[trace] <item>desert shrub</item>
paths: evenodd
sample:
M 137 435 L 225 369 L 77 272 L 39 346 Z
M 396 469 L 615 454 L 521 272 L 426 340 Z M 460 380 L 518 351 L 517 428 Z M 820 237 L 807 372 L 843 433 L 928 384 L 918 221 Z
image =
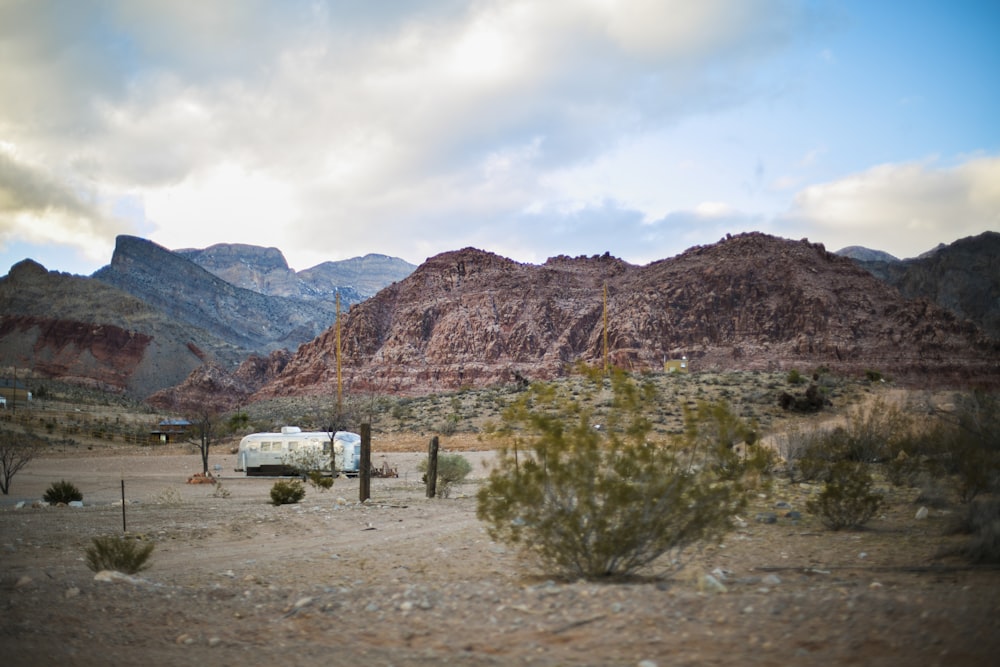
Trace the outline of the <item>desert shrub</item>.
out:
M 845 425 L 830 429 L 819 429 L 811 433 L 797 432 L 785 442 L 783 454 L 790 476 L 810 481 L 827 481 L 835 464 L 842 461 L 867 462 L 888 461 L 887 475 L 899 482 L 919 472 L 921 459 L 911 459 L 905 450 L 914 442 L 913 420 L 901 407 L 879 398 L 867 406 L 857 406 L 848 413 Z
M 104 570 L 112 570 L 128 574 L 134 574 L 149 567 L 148 559 L 154 548 L 154 544 L 150 542 L 140 545 L 137 541 L 117 536 L 93 537 L 92 545 L 85 550 L 86 562 L 90 570 L 97 572 Z
M 875 515 L 882 503 L 882 496 L 872 490 L 872 479 L 865 464 L 849 461 L 839 461 L 831 467 L 829 477 L 819 495 L 807 502 L 807 509 L 820 517 L 823 523 L 832 530 L 861 527 Z
M 325 475 L 319 470 L 313 469 L 306 472 L 306 477 L 311 485 L 315 488 L 321 491 L 329 490 L 333 487 L 334 481 L 333 477 Z
M 885 469 L 886 479 L 895 487 L 912 487 L 917 485 L 923 476 L 924 467 L 920 459 L 907 454 L 905 450 L 900 450 L 897 455 L 887 462 Z
M 45 492 L 43 499 L 50 504 L 67 504 L 74 501 L 81 501 L 83 497 L 79 489 L 73 483 L 63 480 L 52 483 Z
M 179 492 L 175 489 L 167 487 L 163 489 L 157 494 L 150 496 L 149 501 L 152 504 L 171 506 L 177 506 L 182 502 L 182 498 Z
M 945 428 L 941 437 L 944 453 L 941 459 L 946 470 L 952 477 L 956 492 L 962 502 L 968 503 L 981 494 L 1000 491 L 1000 397 L 995 393 L 978 391 L 956 396 L 954 411 L 941 415 Z
M 992 497 L 977 499 L 969 503 L 965 512 L 957 515 L 950 528 L 950 532 L 970 535 L 969 541 L 954 553 L 967 557 L 971 561 L 977 563 L 1000 563 L 1000 498 Z
M 287 504 L 293 504 L 297 503 L 303 499 L 305 495 L 305 488 L 300 480 L 279 480 L 275 482 L 270 491 L 271 503 L 276 506 Z
M 809 432 L 802 432 L 799 436 L 796 448 L 787 465 L 792 480 L 817 481 L 825 482 L 829 479 L 832 467 L 838 462 L 847 459 L 848 439 L 846 430 L 841 427 L 830 429 L 819 429 Z
M 797 412 L 808 413 L 820 411 L 826 404 L 827 400 L 821 389 L 814 383 L 808 386 L 803 395 L 797 396 L 786 392 L 782 392 L 779 397 L 779 406 L 783 409 Z
M 315 488 L 327 489 L 332 486 L 332 477 L 327 478 L 323 473 L 323 467 L 329 468 L 332 462 L 329 454 L 324 454 L 316 450 L 308 449 L 290 452 L 283 457 L 282 461 L 285 466 L 293 470 L 305 480 L 309 481 Z M 331 479 L 330 483 L 325 485 L 324 479 Z
M 794 385 L 798 385 L 806 382 L 806 378 L 796 369 L 792 369 L 787 375 L 786 380 L 789 384 Z
M 477 514 L 493 539 L 522 547 L 545 568 L 562 576 L 591 578 L 630 574 L 668 555 L 663 567 L 677 567 L 682 551 L 700 542 L 720 538 L 731 525 L 730 517 L 743 506 L 746 497 L 739 482 L 716 463 L 720 424 L 709 424 L 703 429 L 695 422 L 700 410 L 686 410 L 686 432 L 671 442 L 651 442 L 652 422 L 646 415 L 655 413 L 658 398 L 652 385 L 614 371 L 607 389 L 599 373 L 588 373 L 579 399 L 551 384 L 534 384 L 504 411 L 501 424 L 494 433 L 500 441 L 495 466 L 478 494 Z M 610 393 L 611 406 L 596 429 L 591 397 Z
M 454 435 L 458 431 L 458 427 L 460 418 L 458 414 L 449 414 L 437 424 L 435 428 L 441 435 L 448 436 Z
M 451 489 L 454 485 L 462 483 L 471 471 L 471 465 L 466 458 L 459 454 L 439 454 L 437 461 L 437 476 L 436 491 L 439 496 L 446 498 L 450 496 Z M 428 468 L 428 461 L 425 457 L 418 462 L 418 471 L 424 473 L 423 481 L 426 485 L 426 475 Z
M 954 481 L 955 489 L 961 502 L 968 503 L 980 495 L 997 489 L 1000 462 L 996 453 L 986 450 L 975 443 L 962 440 L 952 451 L 955 472 Z
M 878 397 L 869 404 L 857 406 L 849 412 L 845 429 L 847 438 L 845 456 L 850 460 L 866 462 L 884 461 L 892 457 L 894 452 L 900 450 L 900 443 L 906 442 L 912 429 L 913 421 L 900 405 Z
M 682 442 L 685 448 L 700 452 L 705 465 L 722 480 L 752 483 L 756 486 L 770 470 L 773 463 L 773 454 L 770 449 L 755 446 L 759 437 L 757 421 L 745 421 L 733 412 L 729 404 L 723 401 L 714 402 L 698 401 L 694 409 L 684 406 L 683 413 L 685 429 Z
M 803 480 L 799 470 L 799 461 L 812 446 L 812 442 L 820 431 L 798 427 L 793 427 L 775 436 L 774 441 L 775 450 L 778 458 L 781 463 L 780 469 L 789 477 L 790 481 L 795 482 Z

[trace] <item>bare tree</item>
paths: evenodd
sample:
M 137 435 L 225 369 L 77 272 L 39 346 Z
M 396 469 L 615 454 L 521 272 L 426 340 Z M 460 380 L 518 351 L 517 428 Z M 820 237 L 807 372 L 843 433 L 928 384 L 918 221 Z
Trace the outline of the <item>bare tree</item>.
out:
M 20 434 L 5 430 L 0 430 L 0 491 L 4 495 L 8 495 L 11 481 L 18 471 L 33 459 L 38 450 L 35 437 L 29 434 Z
M 219 416 L 218 412 L 213 408 L 207 406 L 196 413 L 190 421 L 194 428 L 194 434 L 197 439 L 196 443 L 199 447 L 203 466 L 203 474 L 208 474 L 208 460 L 210 448 L 214 440 L 218 426 Z

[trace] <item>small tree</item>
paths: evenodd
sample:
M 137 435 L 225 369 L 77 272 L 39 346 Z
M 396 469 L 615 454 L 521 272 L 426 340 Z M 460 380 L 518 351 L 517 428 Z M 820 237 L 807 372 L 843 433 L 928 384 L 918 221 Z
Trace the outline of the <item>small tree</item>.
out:
M 696 427 L 687 429 L 693 436 L 680 443 L 651 443 L 652 421 L 646 416 L 658 400 L 652 384 L 641 384 L 617 370 L 610 377 L 610 401 L 600 429 L 594 427 L 593 397 L 605 391 L 602 376 L 590 372 L 588 388 L 581 397 L 564 394 L 552 385 L 534 384 L 504 412 L 496 466 L 478 493 L 477 513 L 493 539 L 520 545 L 547 567 L 565 576 L 590 578 L 629 574 L 650 565 L 665 554 L 673 555 L 673 566 L 684 549 L 700 541 L 719 537 L 729 528 L 731 514 L 743 504 L 744 496 L 738 482 L 720 477 L 718 466 L 701 464 L 715 459 L 713 452 L 705 450 Z
M 8 495 L 12 479 L 18 472 L 34 458 L 38 450 L 35 437 L 28 434 L 21 435 L 7 430 L 0 430 L 0 491 L 4 495 Z
M 191 421 L 194 427 L 203 466 L 202 474 L 208 475 L 208 463 L 210 448 L 213 443 L 219 419 L 219 414 L 212 406 L 206 406 L 198 412 Z

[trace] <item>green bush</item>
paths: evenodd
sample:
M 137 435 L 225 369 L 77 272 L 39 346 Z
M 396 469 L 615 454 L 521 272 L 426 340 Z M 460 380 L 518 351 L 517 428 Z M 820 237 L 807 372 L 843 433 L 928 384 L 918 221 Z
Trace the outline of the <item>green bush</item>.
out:
M 744 483 L 758 482 L 770 469 L 773 463 L 773 453 L 770 448 L 756 447 L 758 436 L 758 426 L 755 419 L 748 423 L 734 413 L 728 403 L 723 401 L 711 402 L 700 400 L 693 409 L 685 405 L 682 410 L 685 428 L 681 444 L 690 451 L 700 451 L 703 458 L 702 463 L 722 480 Z
M 718 461 L 719 443 L 742 428 L 725 418 L 709 424 L 697 423 L 698 417 L 713 414 L 711 407 L 686 412 L 686 430 L 672 442 L 651 442 L 652 421 L 647 417 L 658 409 L 656 391 L 650 383 L 640 383 L 620 371 L 613 372 L 608 386 L 597 372 L 589 373 L 578 398 L 553 385 L 534 384 L 504 411 L 502 422 L 494 434 L 500 441 L 496 464 L 478 494 L 477 516 L 486 523 L 490 538 L 520 546 L 544 567 L 562 576 L 592 578 L 629 574 L 656 563 L 665 568 L 677 567 L 683 550 L 700 542 L 719 538 L 730 528 L 732 515 L 744 505 L 745 495 L 737 477 Z M 609 407 L 600 428 L 596 428 L 592 406 L 609 395 Z
M 913 458 L 904 450 L 923 448 L 914 434 L 914 420 L 898 406 L 877 397 L 869 406 L 858 406 L 847 414 L 845 425 L 828 430 L 820 429 L 811 432 L 799 431 L 787 435 L 782 444 L 782 453 L 787 462 L 787 469 L 793 481 L 797 477 L 810 481 L 827 481 L 835 464 L 842 461 L 865 462 L 888 462 L 887 473 L 894 484 L 914 479 L 919 469 L 920 458 Z
M 275 482 L 270 491 L 271 503 L 276 506 L 287 504 L 293 504 L 297 503 L 303 499 L 305 495 L 305 488 L 301 481 L 297 480 L 279 480 Z
M 786 380 L 789 383 L 787 384 L 798 385 L 806 382 L 806 378 L 796 369 L 792 369 L 788 374 Z
M 314 469 L 308 471 L 306 474 L 307 479 L 313 487 L 322 491 L 332 489 L 334 482 L 333 476 L 324 475 L 321 470 Z
M 74 501 L 82 501 L 83 497 L 79 489 L 73 484 L 62 479 L 61 481 L 52 483 L 46 491 L 43 497 L 45 501 L 51 504 L 67 504 Z
M 437 462 L 437 473 L 436 490 L 438 495 L 445 498 L 449 497 L 452 486 L 461 483 L 471 471 L 471 465 L 466 458 L 459 454 L 439 454 Z M 426 484 L 426 475 L 428 468 L 428 461 L 425 457 L 418 462 L 418 471 L 424 473 L 423 480 Z
M 872 491 L 872 478 L 864 464 L 848 461 L 839 461 L 831 467 L 829 478 L 820 494 L 807 502 L 807 510 L 818 515 L 826 526 L 832 530 L 861 527 L 875 515 L 882 503 L 882 496 Z
M 140 545 L 138 541 L 116 536 L 93 538 L 92 545 L 85 550 L 86 562 L 90 570 L 97 572 L 104 570 L 112 570 L 128 574 L 134 574 L 149 567 L 148 559 L 154 548 L 154 544 L 150 542 Z
M 827 399 L 823 392 L 817 385 L 813 383 L 808 386 L 803 395 L 797 396 L 790 394 L 786 392 L 782 392 L 779 397 L 779 405 L 782 409 L 805 413 L 818 412 L 826 405 Z

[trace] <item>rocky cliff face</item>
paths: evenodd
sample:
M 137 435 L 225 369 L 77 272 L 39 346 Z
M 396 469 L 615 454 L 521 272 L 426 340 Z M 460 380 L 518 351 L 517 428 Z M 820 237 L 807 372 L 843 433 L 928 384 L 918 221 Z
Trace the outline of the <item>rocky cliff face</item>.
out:
M 199 328 L 179 324 L 135 297 L 91 279 L 48 271 L 34 261 L 26 260 L 14 266 L 6 277 L 0 278 L 0 364 L 28 369 L 39 374 L 96 387 L 143 396 L 163 387 L 181 382 L 193 370 L 210 358 L 230 364 L 243 356 Z
M 924 375 L 943 380 L 974 376 L 998 377 L 1000 349 L 970 323 L 927 301 L 909 301 L 850 260 L 827 252 L 822 246 L 752 233 L 725 239 L 711 246 L 693 248 L 677 257 L 638 268 L 609 256 L 585 258 L 554 257 L 541 266 L 521 264 L 481 250 L 467 249 L 432 257 L 407 278 L 350 310 L 340 331 L 344 384 L 352 390 L 421 393 L 556 376 L 578 361 L 603 363 L 606 288 L 608 355 L 613 364 L 637 370 L 660 369 L 666 359 L 688 356 L 694 369 L 810 369 L 823 365 L 848 373 L 871 368 L 898 375 Z M 261 391 L 260 396 L 335 391 L 336 331 L 332 328 L 299 350 L 279 377 Z
M 382 289 L 393 283 L 404 279 L 412 273 L 417 267 L 401 259 L 379 254 L 368 254 L 362 257 L 357 257 L 345 260 L 324 262 L 314 267 L 298 272 L 298 277 L 315 292 L 320 293 L 332 294 L 334 289 L 352 290 L 358 294 L 358 301 L 369 298 Z
M 941 246 L 916 258 L 893 262 L 883 261 L 859 261 L 860 265 L 884 282 L 897 288 L 903 296 L 909 299 L 923 298 L 934 302 L 961 317 L 973 321 L 994 339 L 1000 340 L 1000 261 L 1000 232 L 987 232 L 977 236 L 961 239 L 947 246 Z
M 416 268 L 401 259 L 375 254 L 345 260 L 324 262 L 312 268 L 297 272 L 291 269 L 280 249 L 240 244 L 217 244 L 205 249 L 189 249 L 173 251 L 233 285 L 267 295 L 322 301 L 333 303 L 339 294 L 342 306 L 346 308 L 373 295 L 386 286 L 407 276 Z
M 200 327 L 245 352 L 267 353 L 280 348 L 292 349 L 313 338 L 332 324 L 336 318 L 335 305 L 331 303 L 266 295 L 230 284 L 183 257 L 146 240 L 127 236 L 119 236 L 111 263 L 94 274 L 94 278 L 135 296 L 180 322 Z
M 232 411 L 247 403 L 252 394 L 278 375 L 288 362 L 290 355 L 286 350 L 278 350 L 267 356 L 252 355 L 233 373 L 216 363 L 207 363 L 193 370 L 181 384 L 158 391 L 149 397 L 146 402 L 155 408 L 175 414 L 182 414 L 194 416 Z

